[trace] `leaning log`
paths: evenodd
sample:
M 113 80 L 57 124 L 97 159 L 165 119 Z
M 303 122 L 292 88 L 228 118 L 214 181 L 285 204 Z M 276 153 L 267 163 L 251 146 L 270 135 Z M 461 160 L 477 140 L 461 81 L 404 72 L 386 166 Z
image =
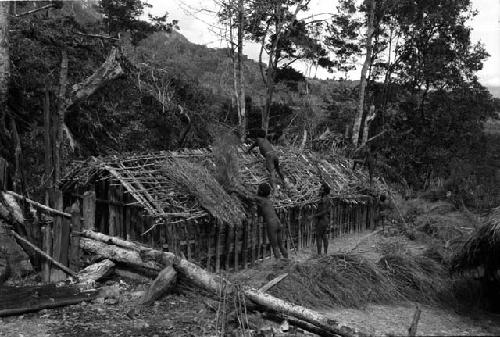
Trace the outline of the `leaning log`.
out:
M 77 274 L 73 271 L 67 267 L 60 263 L 37 247 L 30 242 L 26 239 L 12 230 L 10 230 L 10 234 L 11 234 L 20 242 L 28 246 L 32 249 L 42 257 L 48 261 L 50 261 L 53 265 L 67 274 L 70 275 L 75 278 L 78 279 Z
M 302 306 L 296 305 L 249 287 L 242 287 L 243 294 L 254 303 L 263 311 L 278 312 L 308 323 L 323 331 L 322 335 L 331 336 L 341 336 L 350 337 L 367 335 L 338 321 L 329 318 L 322 314 Z M 209 291 L 215 294 L 219 293 L 220 289 L 226 286 L 231 286 L 231 283 L 222 277 L 208 272 L 202 268 L 186 260 L 168 252 L 163 252 L 163 265 L 172 264 L 178 272 L 182 274 L 184 279 L 201 288 Z M 139 253 L 114 246 L 109 246 L 101 242 L 82 237 L 81 244 L 81 248 L 90 252 L 110 259 L 117 262 L 134 266 L 141 265 L 151 265 L 153 261 L 142 261 Z
M 173 266 L 169 266 L 161 271 L 141 300 L 141 304 L 146 305 L 152 304 L 155 301 L 163 296 L 175 286 L 177 278 L 177 273 Z

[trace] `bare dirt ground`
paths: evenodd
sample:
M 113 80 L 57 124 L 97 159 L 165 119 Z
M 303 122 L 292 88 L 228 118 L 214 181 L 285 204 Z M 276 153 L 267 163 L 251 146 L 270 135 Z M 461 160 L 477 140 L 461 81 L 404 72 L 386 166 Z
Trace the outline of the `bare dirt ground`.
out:
M 196 291 L 183 291 L 177 294 L 171 294 L 149 307 L 137 309 L 136 303 L 149 284 L 127 281 L 120 283 L 120 294 L 119 301 L 97 301 L 20 316 L 0 319 L 0 336 L 16 337 L 39 336 L 75 336 L 82 337 L 115 336 L 216 336 L 216 313 L 207 306 L 207 298 Z M 406 302 L 392 305 L 368 305 L 361 309 L 337 307 L 321 311 L 332 318 L 336 318 L 367 332 L 380 331 L 397 336 L 406 335 L 414 314 L 416 303 Z M 475 313 L 474 318 L 458 314 L 451 308 L 443 308 L 421 305 L 422 313 L 416 335 L 468 336 L 477 335 L 500 335 L 500 316 L 482 313 Z M 353 252 L 373 261 L 378 261 L 381 256 L 380 247 L 386 240 L 391 240 L 390 229 L 386 229 L 385 234 L 381 232 L 374 234 L 369 231 L 350 235 L 330 240 L 329 254 Z M 287 269 L 288 263 L 271 259 L 261 261 L 253 268 L 234 273 L 226 274 L 231 280 L 259 288 L 273 278 L 281 274 Z M 397 236 L 397 241 L 414 254 L 420 254 L 427 248 L 427 244 L 418 240 L 412 241 L 402 236 Z M 315 254 L 315 248 L 311 247 L 298 253 L 291 252 L 289 263 L 303 262 Z M 277 327 L 278 325 L 263 321 L 262 325 Z M 293 334 L 301 337 L 307 334 Z
M 484 313 L 475 313 L 474 319 L 457 313 L 451 308 L 442 308 L 418 304 L 422 311 L 416 335 L 423 336 L 474 336 L 479 335 L 500 336 L 500 315 L 496 315 Z M 339 307 L 329 310 L 319 310 L 331 318 L 341 320 L 351 326 L 370 333 L 382 332 L 398 336 L 406 336 L 414 314 L 417 303 L 407 302 L 394 305 L 368 305 L 362 309 L 356 309 Z M 391 228 L 386 228 L 385 233 L 381 230 L 375 234 L 370 231 L 354 234 L 330 240 L 329 249 L 329 254 L 344 253 L 350 252 L 359 254 L 373 261 L 377 261 L 382 257 L 378 247 L 382 242 L 390 240 L 387 235 Z M 255 268 L 242 271 L 231 277 L 236 280 L 257 287 L 261 287 L 282 272 L 282 264 L 271 259 L 267 259 Z M 394 238 L 413 254 L 421 254 L 428 246 L 424 243 L 410 240 L 402 236 Z M 303 261 L 315 254 L 315 249 L 311 247 L 296 254 L 292 253 L 290 257 L 292 261 Z

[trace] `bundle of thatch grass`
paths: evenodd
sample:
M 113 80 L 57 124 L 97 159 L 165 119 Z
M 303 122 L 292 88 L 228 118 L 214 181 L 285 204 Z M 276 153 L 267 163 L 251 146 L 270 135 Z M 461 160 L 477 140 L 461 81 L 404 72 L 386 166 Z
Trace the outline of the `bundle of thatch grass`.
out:
M 230 131 L 225 131 L 227 132 L 217 134 L 213 146 L 213 150 L 215 169 L 214 175 L 218 182 L 223 186 L 227 188 L 232 188 L 240 184 L 238 151 L 239 139 Z
M 234 226 L 239 226 L 245 217 L 243 207 L 239 201 L 228 194 L 207 169 L 200 165 L 181 158 L 176 158 L 172 157 L 163 162 L 162 170 L 166 171 L 168 177 L 178 185 L 178 188 L 187 192 L 186 194 L 193 196 L 200 205 L 203 208 L 219 220 Z
M 380 271 L 376 264 L 357 255 L 351 254 L 337 254 L 318 258 L 313 258 L 303 262 L 292 265 L 287 273 L 290 275 L 270 290 L 273 295 L 301 305 L 317 308 L 325 308 L 340 305 L 340 306 L 358 308 L 368 303 L 389 303 L 403 298 L 398 294 L 396 286 Z
M 269 291 L 276 296 L 298 304 L 316 308 L 325 308 L 339 306 L 351 308 L 359 308 L 371 303 L 387 304 L 408 301 L 433 304 L 446 304 L 455 303 L 452 291 L 452 282 L 442 266 L 433 260 L 423 256 L 413 256 L 409 254 L 393 255 L 384 255 L 377 264 L 356 254 L 336 254 L 324 257 L 314 258 L 290 266 L 287 277 Z
M 496 207 L 490 214 L 484 224 L 475 231 L 452 258 L 451 267 L 452 271 L 459 272 L 475 269 L 481 266 L 485 269 L 485 275 L 490 276 L 494 274 L 500 267 L 500 207 Z
M 397 293 L 408 300 L 424 303 L 437 303 L 449 301 L 451 298 L 448 292 L 449 280 L 444 269 L 440 264 L 433 260 L 424 256 L 416 256 L 400 254 L 394 254 L 390 255 L 386 255 L 378 262 L 378 266 L 383 270 L 388 279 L 390 279 L 397 289 Z

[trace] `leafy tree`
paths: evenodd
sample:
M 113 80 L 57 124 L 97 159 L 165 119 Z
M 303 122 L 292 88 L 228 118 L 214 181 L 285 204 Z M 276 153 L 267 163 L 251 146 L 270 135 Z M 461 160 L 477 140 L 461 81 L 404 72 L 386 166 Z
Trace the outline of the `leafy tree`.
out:
M 130 32 L 133 44 L 135 45 L 153 32 L 161 30 L 166 31 L 170 31 L 177 26 L 177 21 L 167 22 L 167 14 L 160 16 L 155 16 L 149 15 L 150 21 L 145 21 L 140 19 L 146 8 L 152 8 L 148 2 L 139 0 L 100 0 L 99 4 L 99 8 L 104 17 L 103 22 L 109 35 L 115 36 L 122 32 Z
M 321 44 L 318 32 L 321 26 L 319 22 L 308 23 L 303 19 L 298 19 L 299 13 L 306 11 L 310 1 L 300 0 L 255 0 L 251 5 L 248 17 L 248 24 L 247 28 L 250 38 L 261 44 L 259 63 L 261 67 L 261 75 L 266 87 L 266 96 L 265 107 L 262 117 L 262 128 L 267 131 L 269 127 L 270 111 L 275 91 L 276 75 L 279 67 L 290 65 L 300 59 L 313 59 L 318 58 L 323 60 L 322 65 L 326 65 L 327 53 Z M 267 69 L 265 71 L 262 61 L 264 50 L 268 55 Z

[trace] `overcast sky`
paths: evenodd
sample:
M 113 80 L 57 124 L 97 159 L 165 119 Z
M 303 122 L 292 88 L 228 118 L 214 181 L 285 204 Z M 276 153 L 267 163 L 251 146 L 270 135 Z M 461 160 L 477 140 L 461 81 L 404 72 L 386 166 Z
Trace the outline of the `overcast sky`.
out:
M 150 12 L 156 15 L 162 15 L 168 11 L 170 19 L 179 19 L 180 32 L 193 43 L 202 44 L 212 47 L 225 47 L 226 43 L 221 38 L 213 27 L 218 25 L 214 14 L 201 10 L 211 6 L 215 10 L 212 0 L 148 0 L 153 6 Z M 478 14 L 470 24 L 473 28 L 472 37 L 474 42 L 481 41 L 485 44 L 487 51 L 491 55 L 485 63 L 484 68 L 479 74 L 482 84 L 488 86 L 500 86 L 500 0 L 472 0 L 473 8 L 478 10 Z M 311 13 L 317 14 L 335 11 L 336 0 L 312 0 L 311 5 Z M 245 53 L 255 60 L 258 56 L 258 47 L 254 45 L 247 45 Z M 325 71 L 319 71 L 316 76 L 324 78 L 333 76 Z M 355 79 L 359 74 L 355 73 L 350 76 Z

